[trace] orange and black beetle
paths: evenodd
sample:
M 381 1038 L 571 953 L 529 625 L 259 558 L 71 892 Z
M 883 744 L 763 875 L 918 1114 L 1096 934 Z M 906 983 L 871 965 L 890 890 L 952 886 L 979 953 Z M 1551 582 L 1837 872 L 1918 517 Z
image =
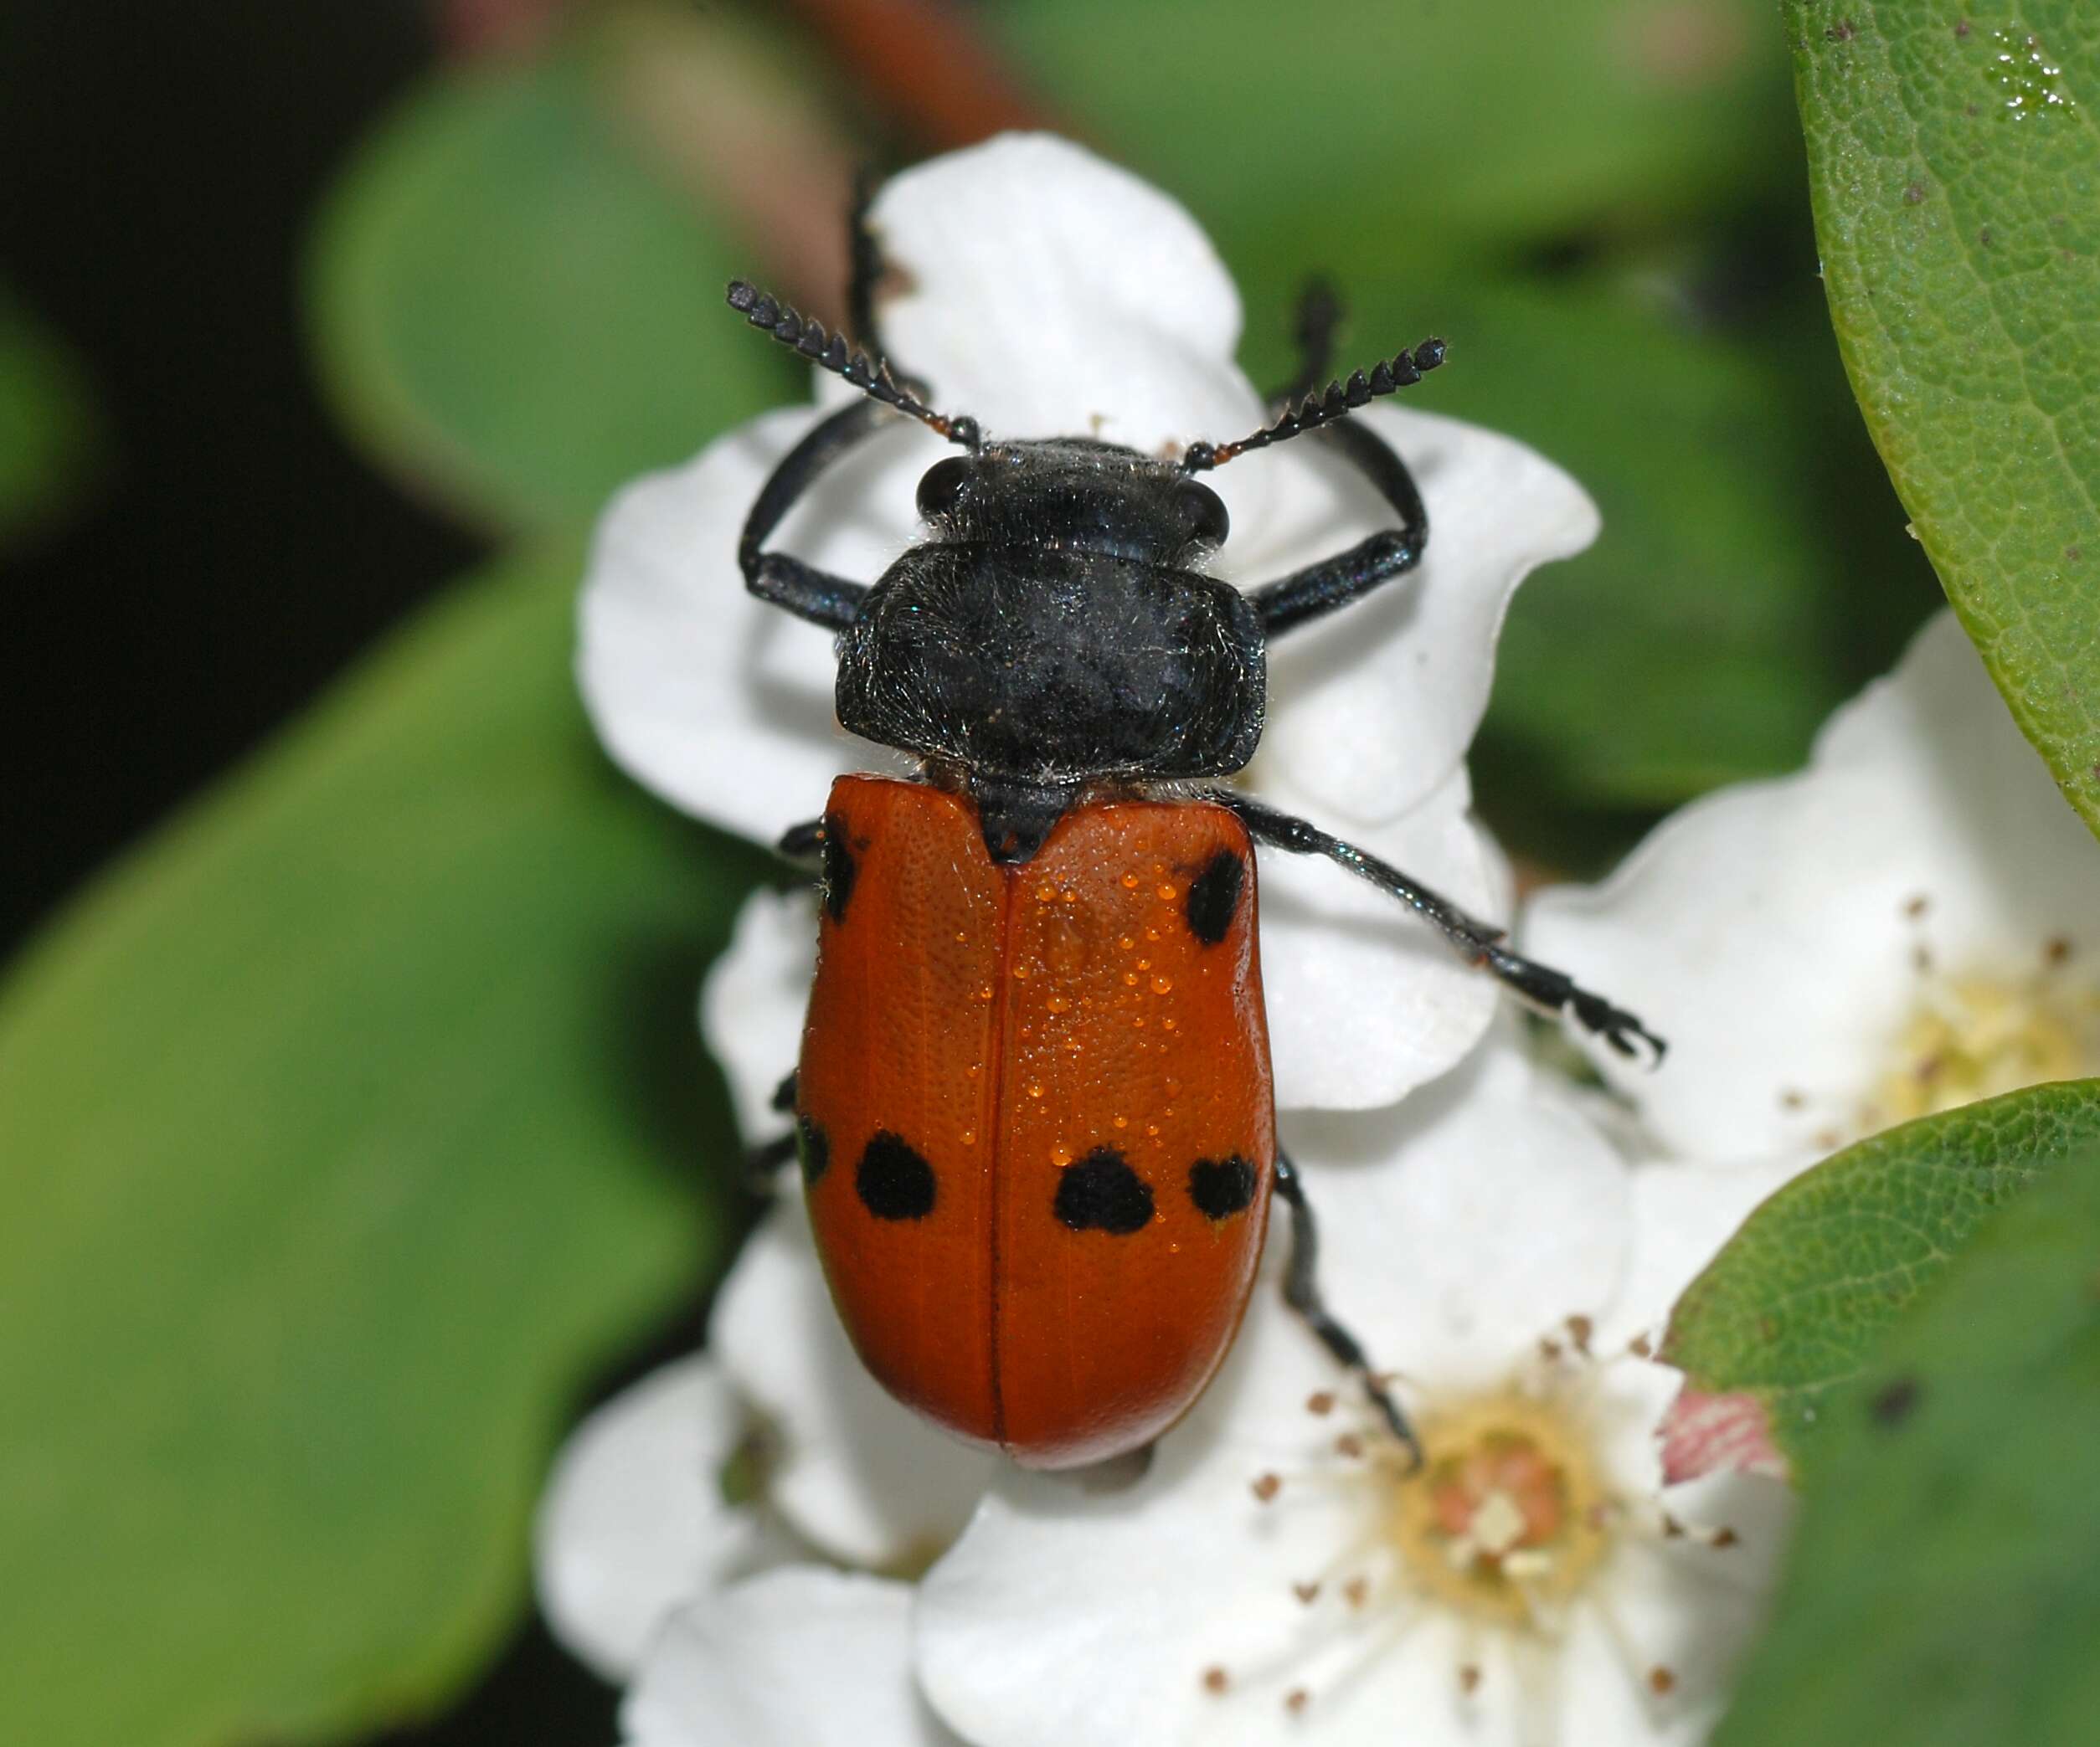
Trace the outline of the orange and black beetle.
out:
M 923 778 L 840 778 L 821 819 L 786 834 L 784 851 L 821 858 L 820 952 L 799 1066 L 780 1091 L 795 1130 L 759 1156 L 775 1164 L 796 1154 L 831 1296 L 863 1362 L 892 1394 L 951 1431 L 1039 1468 L 1086 1464 L 1144 1446 L 1187 1410 L 1224 1357 L 1249 1297 L 1274 1190 L 1294 1218 L 1286 1293 L 1404 1440 L 1405 1420 L 1316 1291 L 1312 1223 L 1294 1171 L 1277 1145 L 1257 939 L 1254 844 L 1329 856 L 1391 893 L 1534 1006 L 1563 1013 L 1623 1051 L 1661 1047 L 1634 1016 L 1504 947 L 1500 935 L 1374 856 L 1215 782 L 1248 763 L 1264 727 L 1266 642 L 1413 569 L 1428 536 L 1422 497 L 1401 456 L 1347 414 L 1442 362 L 1435 340 L 1318 391 L 1334 321 L 1331 298 L 1308 299 L 1305 369 L 1273 424 L 1229 444 L 1193 444 L 1176 463 L 1088 438 L 996 442 L 819 325 L 739 281 L 730 306 L 867 396 L 825 418 L 781 460 L 749 511 L 739 556 L 752 593 L 838 635 L 837 714 L 847 729 L 920 758 Z M 1238 455 L 1320 428 L 1392 504 L 1398 526 L 1244 594 L 1200 568 L 1228 536 L 1225 506 L 1198 476 Z M 832 462 L 898 413 L 919 419 L 965 451 L 929 468 L 917 494 L 929 533 L 870 586 L 824 573 L 764 544 L 793 503 Z M 872 337 L 864 245 L 852 306 Z

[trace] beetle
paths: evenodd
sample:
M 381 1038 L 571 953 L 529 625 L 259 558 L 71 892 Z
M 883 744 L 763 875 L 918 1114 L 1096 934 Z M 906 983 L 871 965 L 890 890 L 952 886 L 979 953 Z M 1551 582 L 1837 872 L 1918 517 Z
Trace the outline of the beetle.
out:
M 1073 1467 L 1144 1447 L 1188 1409 L 1222 1363 L 1248 1301 L 1274 1195 L 1291 1220 L 1284 1295 L 1410 1450 L 1408 1422 L 1352 1333 L 1327 1312 L 1316 1278 L 1317 1231 L 1297 1172 L 1277 1143 L 1257 937 L 1255 846 L 1328 857 L 1393 897 L 1531 1006 L 1571 1018 L 1625 1054 L 1664 1048 L 1634 1015 L 1508 948 L 1501 934 L 1375 856 L 1222 784 L 1252 758 L 1264 727 L 1266 644 L 1413 571 L 1429 536 L 1423 497 L 1403 457 L 1350 413 L 1418 382 L 1444 359 L 1434 339 L 1321 388 L 1339 308 L 1316 286 L 1300 311 L 1301 373 L 1262 429 L 1166 460 L 1090 437 L 996 440 L 883 359 L 872 310 L 875 250 L 857 221 L 850 318 L 867 351 L 743 280 L 728 288 L 733 310 L 863 394 L 819 421 L 778 463 L 748 512 L 738 559 L 753 594 L 836 635 L 837 718 L 847 730 L 916 758 L 917 777 L 841 776 L 821 817 L 786 832 L 782 852 L 820 864 L 819 953 L 799 1062 L 775 1101 L 794 1129 L 753 1156 L 767 1168 L 795 1159 L 833 1303 L 863 1364 L 893 1395 L 953 1433 L 1035 1468 Z M 1340 553 L 1244 593 L 1206 568 L 1230 532 L 1226 506 L 1201 475 L 1247 454 L 1316 431 L 1382 494 L 1397 522 Z M 822 572 L 766 543 L 789 510 L 839 458 L 901 414 L 958 447 L 924 473 L 916 501 L 928 532 L 869 585 Z

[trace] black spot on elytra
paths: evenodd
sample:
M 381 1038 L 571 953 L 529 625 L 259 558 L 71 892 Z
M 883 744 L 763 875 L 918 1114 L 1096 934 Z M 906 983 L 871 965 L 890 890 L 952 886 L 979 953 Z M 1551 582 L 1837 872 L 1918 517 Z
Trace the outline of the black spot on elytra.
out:
M 1130 1235 L 1143 1228 L 1151 1219 L 1155 1204 L 1151 1190 L 1115 1149 L 1101 1147 L 1061 1171 L 1053 1205 L 1056 1217 L 1073 1231 L 1098 1230 L 1114 1235 Z
M 896 1133 L 885 1130 L 875 1133 L 863 1151 L 857 1170 L 856 1186 L 860 1200 L 872 1215 L 886 1220 L 918 1220 L 931 1212 L 937 1195 L 934 1171 L 925 1159 Z
M 848 840 L 847 820 L 834 812 L 824 816 L 821 852 L 821 880 L 824 905 L 835 922 L 842 922 L 852 892 L 857 873 L 857 863 Z
M 1922 1386 L 1915 1378 L 1903 1377 L 1893 1380 L 1876 1393 L 1869 1405 L 1869 1410 L 1875 1421 L 1884 1427 L 1894 1428 L 1907 1419 L 1915 1409 L 1922 1392 Z
M 1207 1218 L 1217 1222 L 1246 1210 L 1253 1200 L 1258 1180 L 1256 1168 L 1248 1159 L 1235 1154 L 1220 1161 L 1201 1158 L 1192 1165 L 1188 1176 L 1188 1191 L 1196 1208 Z
M 1231 927 L 1244 881 L 1245 866 L 1241 857 L 1231 850 L 1219 850 L 1190 885 L 1186 897 L 1186 917 L 1192 933 L 1205 945 L 1221 943 Z
M 828 1136 L 821 1126 L 804 1113 L 797 1118 L 795 1133 L 796 1152 L 806 1186 L 813 1189 L 825 1174 L 830 1163 Z

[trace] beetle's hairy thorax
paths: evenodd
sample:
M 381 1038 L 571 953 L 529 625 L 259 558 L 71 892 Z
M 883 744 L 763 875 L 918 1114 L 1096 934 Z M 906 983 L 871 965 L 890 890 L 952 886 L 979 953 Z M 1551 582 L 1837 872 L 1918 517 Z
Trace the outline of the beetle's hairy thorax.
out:
M 872 588 L 841 643 L 836 696 L 839 720 L 851 732 L 963 769 L 986 818 L 986 840 L 1003 859 L 1023 859 L 1083 785 L 1103 778 L 1169 780 L 1223 775 L 1246 764 L 1260 738 L 1265 701 L 1264 639 L 1257 610 L 1234 587 L 1192 568 L 1186 534 L 1157 507 L 1161 478 L 1143 459 L 1101 445 L 1035 445 L 1011 487 L 902 556 Z

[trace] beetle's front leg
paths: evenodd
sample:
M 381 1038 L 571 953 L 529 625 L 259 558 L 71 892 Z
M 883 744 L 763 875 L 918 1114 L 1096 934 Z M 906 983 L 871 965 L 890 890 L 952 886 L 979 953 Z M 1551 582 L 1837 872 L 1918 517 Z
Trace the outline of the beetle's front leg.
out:
M 1319 434 L 1362 471 L 1400 516 L 1400 527 L 1375 533 L 1346 552 L 1251 591 L 1250 597 L 1270 638 L 1327 614 L 1418 567 L 1428 538 L 1428 518 L 1418 486 L 1398 454 L 1377 434 L 1366 427 L 1344 419 Z
M 1319 434 L 1368 478 L 1400 516 L 1401 527 L 1369 537 L 1351 549 L 1252 591 L 1252 597 L 1270 637 L 1325 615 L 1417 567 L 1428 538 L 1426 511 L 1411 473 L 1392 447 L 1370 430 L 1344 419 Z M 1270 396 L 1271 406 L 1282 408 L 1319 391 L 1331 367 L 1336 333 L 1343 319 L 1343 306 L 1331 284 L 1315 276 L 1301 290 L 1294 326 L 1300 362 L 1296 377 Z
M 1570 975 L 1512 952 L 1505 944 L 1506 931 L 1480 920 L 1392 865 L 1308 823 L 1233 790 L 1209 790 L 1205 797 L 1234 810 L 1255 840 L 1294 853 L 1321 855 L 1378 887 L 1432 923 L 1464 959 L 1482 967 L 1533 1008 L 1555 1016 L 1566 1016 L 1629 1058 L 1645 1051 L 1659 1065 L 1667 1044 L 1647 1029 L 1637 1016 L 1577 984 Z
M 888 411 L 876 401 L 857 401 L 821 420 L 782 458 L 754 501 L 739 539 L 738 557 L 749 592 L 808 621 L 839 632 L 851 626 L 867 592 L 864 585 L 821 571 L 784 553 L 764 551 L 764 544 L 790 508 L 832 463 L 878 429 Z

